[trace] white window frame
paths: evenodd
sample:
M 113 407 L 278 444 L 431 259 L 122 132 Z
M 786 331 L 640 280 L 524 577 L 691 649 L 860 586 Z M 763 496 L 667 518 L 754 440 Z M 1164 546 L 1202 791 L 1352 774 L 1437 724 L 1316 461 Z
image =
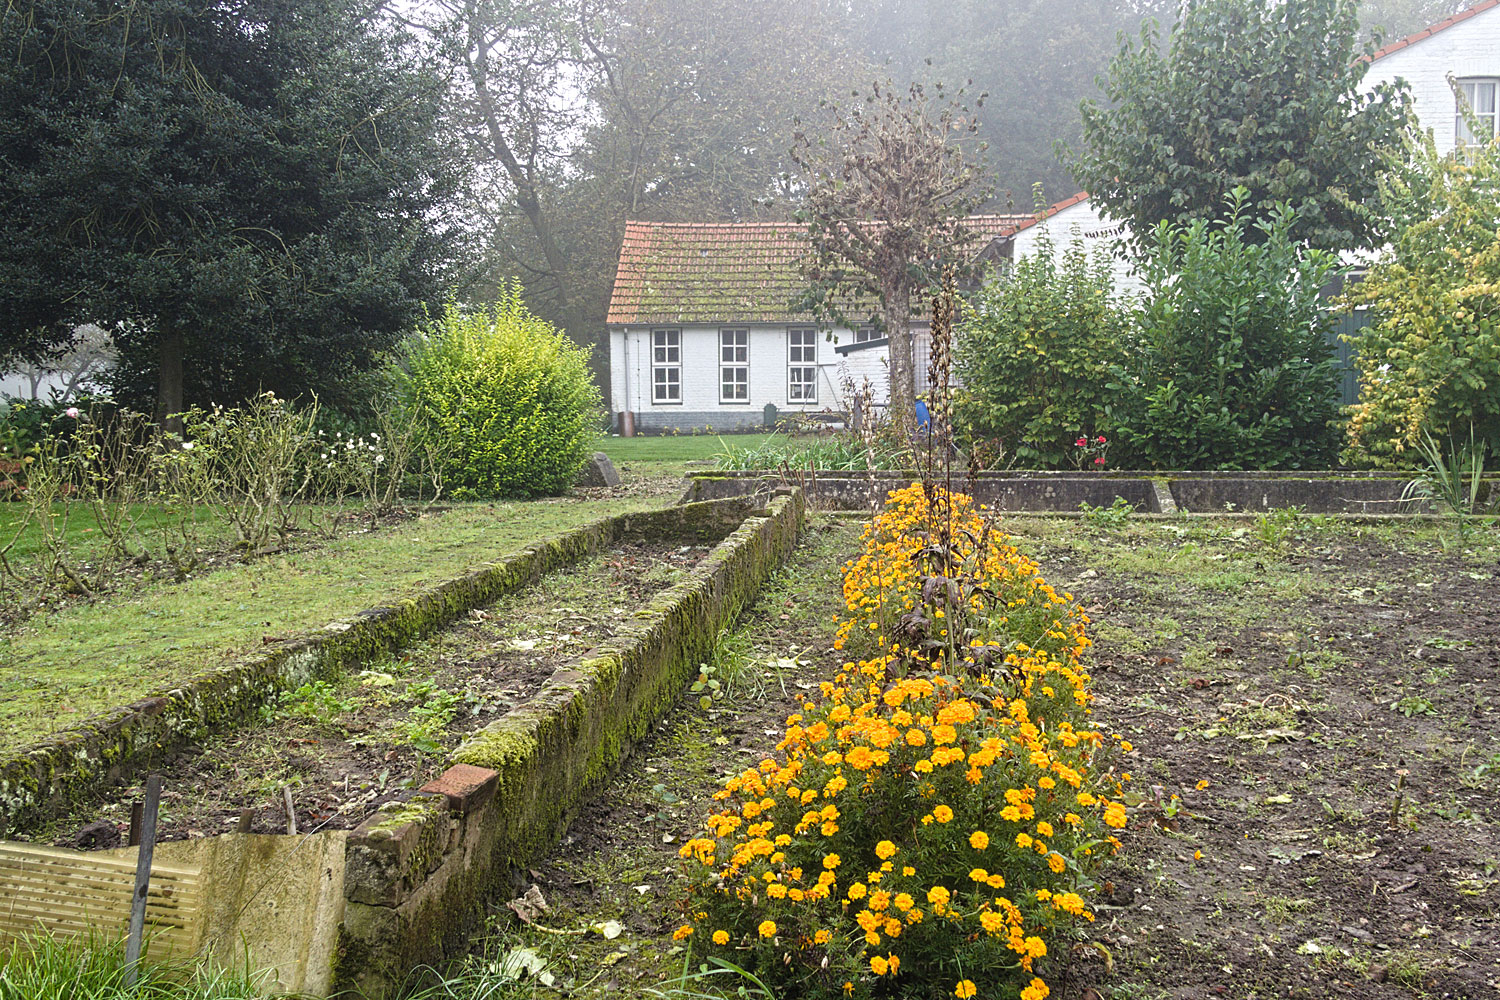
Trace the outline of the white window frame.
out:
M 749 331 L 747 327 L 721 328 L 719 332 L 720 363 L 719 368 L 720 404 L 749 404 Z
M 788 370 L 788 380 L 787 397 L 789 405 L 818 403 L 817 339 L 818 331 L 811 327 L 794 327 L 787 330 Z
M 857 326 L 854 331 L 854 344 L 865 343 L 880 339 L 880 335 L 875 326 L 871 324 Z
M 1496 135 L 1500 135 L 1500 77 L 1471 77 L 1456 80 L 1455 111 L 1455 146 L 1478 145 L 1491 141 Z M 1473 115 L 1490 126 L 1489 136 L 1479 137 L 1471 133 L 1464 117 L 1465 105 Z
M 677 328 L 659 328 L 651 330 L 652 366 L 652 405 L 682 405 L 681 343 L 682 331 Z

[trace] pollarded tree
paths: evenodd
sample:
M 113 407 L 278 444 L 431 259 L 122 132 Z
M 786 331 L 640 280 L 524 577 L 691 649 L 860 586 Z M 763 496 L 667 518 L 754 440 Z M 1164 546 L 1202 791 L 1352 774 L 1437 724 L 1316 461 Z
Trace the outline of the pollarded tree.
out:
M 931 94 L 915 83 L 904 93 L 876 83 L 860 104 L 834 110 L 832 127 L 825 133 L 798 132 L 791 152 L 807 192 L 797 218 L 806 224 L 810 247 L 802 266 L 810 287 L 806 304 L 825 321 L 849 327 L 860 310 L 873 311 L 889 341 L 890 407 L 897 425 L 908 438 L 914 436 L 916 387 L 911 326 L 912 297 L 935 285 L 944 265 L 966 258 L 976 247 L 976 236 L 965 223 L 970 210 L 984 198 L 979 188 L 981 169 L 963 146 L 978 128 L 971 111 L 937 87 Z
M 1111 216 L 1128 222 L 1137 240 L 1145 241 L 1162 220 L 1178 225 L 1220 218 L 1228 191 L 1247 189 L 1252 212 L 1266 218 L 1277 203 L 1293 210 L 1293 238 L 1329 250 L 1377 246 L 1382 241 L 1378 178 L 1384 152 L 1399 150 L 1412 115 L 1405 89 L 1382 83 L 1367 91 L 1362 85 L 1374 43 L 1359 44 L 1358 0 L 1188 0 L 1163 52 L 1156 23 L 1148 23 L 1137 42 L 1123 41 L 1105 79 L 1106 102 L 1083 102 L 1083 148 L 1073 158 L 1074 174 Z
M 370 7 L 319 0 L 230 0 L 214 4 L 143 0 L 124 7 L 109 0 L 21 0 L 0 14 L 0 346 L 28 346 L 34 331 L 93 321 L 118 332 L 118 389 L 139 406 L 155 398 L 159 415 L 182 411 L 185 402 L 225 401 L 267 388 L 289 396 L 311 389 L 330 395 L 444 294 L 450 265 L 464 250 L 446 213 L 450 154 L 441 136 L 443 82 L 422 63 L 407 39 Z

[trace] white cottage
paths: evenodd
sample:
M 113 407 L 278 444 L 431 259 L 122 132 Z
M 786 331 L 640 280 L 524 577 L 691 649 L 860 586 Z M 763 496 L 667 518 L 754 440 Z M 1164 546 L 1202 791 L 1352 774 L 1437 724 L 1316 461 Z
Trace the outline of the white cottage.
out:
M 1375 53 L 1366 78 L 1371 84 L 1404 80 L 1412 93 L 1415 112 L 1422 128 L 1431 130 L 1439 151 L 1450 151 L 1462 142 L 1487 141 L 1497 134 L 1500 111 L 1500 0 L 1485 0 L 1400 40 L 1385 46 Z M 1466 100 L 1478 118 L 1482 135 L 1471 135 L 1458 108 L 1459 100 Z M 1448 80 L 1452 77 L 1460 92 L 1457 97 Z
M 992 258 L 1019 259 L 1038 253 L 1044 238 L 1050 238 L 1054 257 L 1060 264 L 1076 236 L 1090 252 L 1102 252 L 1107 256 L 1116 293 L 1133 296 L 1143 288 L 1129 257 L 1123 248 L 1124 225 L 1103 217 L 1085 191 L 1064 199 L 996 236 L 986 255 Z
M 791 223 L 686 224 L 627 221 L 607 321 L 610 352 L 611 400 L 618 432 L 658 433 L 699 429 L 732 430 L 764 427 L 770 416 L 842 410 L 842 386 L 870 381 L 879 403 L 888 395 L 887 340 L 871 327 L 826 331 L 795 304 L 807 288 L 796 264 L 807 248 L 803 228 Z M 978 248 L 1027 220 L 1027 216 L 983 215 L 969 218 Z M 915 362 L 920 381 L 927 368 L 924 318 L 914 315 Z

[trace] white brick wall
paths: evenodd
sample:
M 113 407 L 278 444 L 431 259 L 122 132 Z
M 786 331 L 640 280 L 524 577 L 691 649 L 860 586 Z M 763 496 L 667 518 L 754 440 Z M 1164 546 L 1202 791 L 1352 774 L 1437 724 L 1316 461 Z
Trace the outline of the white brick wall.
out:
M 1014 257 L 1018 259 L 1035 254 L 1043 234 L 1050 234 L 1054 245 L 1054 257 L 1060 264 L 1076 232 L 1091 252 L 1103 250 L 1109 253 L 1116 294 L 1131 296 L 1139 294 L 1143 287 L 1129 259 L 1114 243 L 1121 227 L 1102 218 L 1090 198 L 1058 211 L 1044 220 L 1017 233 L 1015 237 Z
M 885 346 L 851 351 L 839 356 L 834 376 L 841 386 L 846 377 L 859 392 L 867 379 L 872 387 L 872 398 L 874 402 L 882 404 L 886 402 L 889 392 L 888 351 Z
M 1370 85 L 1404 78 L 1412 92 L 1416 114 L 1423 128 L 1432 130 L 1439 151 L 1448 151 L 1455 147 L 1455 99 L 1446 77 L 1500 77 L 1500 7 L 1494 7 L 1374 61 L 1365 79 Z

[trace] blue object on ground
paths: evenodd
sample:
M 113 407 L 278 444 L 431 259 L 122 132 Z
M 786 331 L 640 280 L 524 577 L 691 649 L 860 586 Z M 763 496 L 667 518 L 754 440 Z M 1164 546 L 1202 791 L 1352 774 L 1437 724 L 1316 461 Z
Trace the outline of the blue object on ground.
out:
M 916 410 L 917 422 L 920 429 L 924 431 L 930 430 L 931 420 L 929 410 L 924 400 L 916 400 Z

